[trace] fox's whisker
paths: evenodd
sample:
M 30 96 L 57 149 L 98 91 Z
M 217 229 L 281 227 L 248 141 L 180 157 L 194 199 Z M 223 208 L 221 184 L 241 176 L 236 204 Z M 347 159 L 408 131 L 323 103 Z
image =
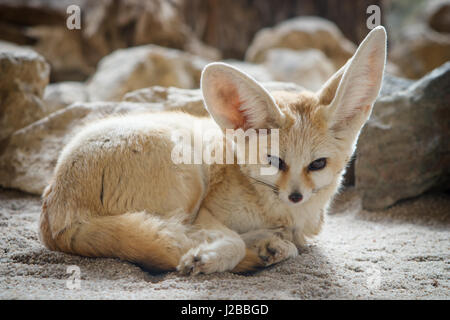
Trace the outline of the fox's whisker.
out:
M 278 195 L 279 187 L 275 185 L 269 183 L 256 178 L 252 177 L 248 175 L 244 175 L 251 179 L 255 181 L 255 183 L 258 183 L 266 186 L 272 188 L 270 189 L 274 190 Z

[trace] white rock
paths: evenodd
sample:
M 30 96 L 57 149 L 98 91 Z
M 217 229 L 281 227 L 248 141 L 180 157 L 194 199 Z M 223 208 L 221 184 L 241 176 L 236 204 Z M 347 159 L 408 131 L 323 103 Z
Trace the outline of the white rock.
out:
M 80 82 L 76 82 L 69 81 L 63 82 L 49 84 L 45 89 L 43 99 L 49 111 L 52 112 L 59 110 L 75 102 L 85 102 L 89 101 L 85 83 Z
M 128 92 L 142 88 L 156 85 L 163 86 L 173 86 L 183 88 L 195 88 L 199 86 L 199 82 L 201 71 L 208 61 L 175 49 L 170 49 L 152 45 L 147 45 L 125 49 L 120 49 L 105 57 L 100 62 L 96 72 L 88 84 L 88 93 L 91 101 L 119 101 Z
M 267 51 L 274 48 L 285 48 L 297 50 L 312 49 L 317 49 L 323 52 L 332 62 L 336 69 L 340 68 L 353 54 L 357 47 L 352 42 L 345 38 L 341 32 L 334 23 L 325 19 L 317 17 L 299 17 L 293 19 L 287 20 L 279 24 L 272 28 L 267 28 L 263 29 L 256 34 L 246 53 L 246 60 L 253 62 L 264 62 Z
M 32 50 L 18 47 L 13 45 L 6 45 L 0 46 L 0 140 L 7 138 L 13 132 L 43 117 L 50 112 L 42 102 L 42 96 L 46 85 L 48 84 L 50 68 L 44 58 Z
M 300 50 L 299 51 L 288 49 L 271 49 L 266 52 L 264 64 L 275 80 L 279 81 L 292 82 L 300 85 L 309 90 L 316 91 L 333 75 L 336 70 L 331 61 L 320 51 L 316 49 Z

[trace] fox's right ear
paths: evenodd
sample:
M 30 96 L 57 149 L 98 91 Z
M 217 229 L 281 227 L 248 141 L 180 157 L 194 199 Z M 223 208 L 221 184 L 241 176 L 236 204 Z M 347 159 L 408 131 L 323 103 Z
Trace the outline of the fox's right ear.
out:
M 283 114 L 268 91 L 262 87 L 259 83 L 248 75 L 229 65 L 224 63 L 211 63 L 204 68 L 201 78 L 201 88 L 207 110 L 218 125 L 223 129 L 236 129 L 240 128 L 245 130 L 251 128 L 255 129 L 270 128 L 279 128 L 282 124 L 284 118 Z

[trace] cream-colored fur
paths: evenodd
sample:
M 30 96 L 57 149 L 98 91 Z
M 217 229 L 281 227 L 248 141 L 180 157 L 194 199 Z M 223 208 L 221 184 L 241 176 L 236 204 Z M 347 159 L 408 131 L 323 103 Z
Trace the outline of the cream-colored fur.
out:
M 85 128 L 67 145 L 60 155 L 51 184 L 45 189 L 40 224 L 40 237 L 48 248 L 91 257 L 116 257 L 134 262 L 153 270 L 177 270 L 186 274 L 208 273 L 225 271 L 246 272 L 296 256 L 307 239 L 320 231 L 328 205 L 338 189 L 343 172 L 354 150 L 359 132 L 370 115 L 372 106 L 381 86 L 386 54 L 386 37 L 384 28 L 378 27 L 372 31 L 359 47 L 353 58 L 316 93 L 304 92 L 296 94 L 284 92 L 269 93 L 250 77 L 236 69 L 223 63 L 214 63 L 207 66 L 202 75 L 201 84 L 206 106 L 212 118 L 201 118 L 183 113 L 165 113 L 121 116 L 102 120 Z M 224 129 L 279 129 L 280 156 L 287 166 L 273 175 L 261 175 L 260 168 L 271 166 L 265 162 L 254 164 L 176 164 L 170 159 L 174 144 L 172 133 L 176 130 L 198 131 L 207 130 L 213 132 L 209 142 L 213 144 L 223 141 Z M 326 158 L 326 167 L 316 171 L 308 170 L 310 163 L 319 158 Z M 304 199 L 297 203 L 290 202 L 289 194 L 300 191 Z

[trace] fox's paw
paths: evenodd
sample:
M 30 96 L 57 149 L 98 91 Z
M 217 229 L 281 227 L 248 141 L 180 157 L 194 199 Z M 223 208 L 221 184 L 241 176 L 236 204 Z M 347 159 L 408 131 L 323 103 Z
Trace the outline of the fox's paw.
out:
M 221 271 L 222 264 L 220 261 L 218 253 L 214 251 L 205 249 L 200 247 L 196 248 L 192 248 L 185 254 L 181 257 L 179 265 L 177 266 L 177 270 L 183 274 L 188 275 L 196 275 L 200 273 L 208 274 Z
M 289 258 L 295 258 L 298 254 L 298 250 L 296 246 L 291 242 L 287 240 L 282 239 L 277 236 L 273 236 L 267 239 L 262 239 L 255 243 L 253 246 L 265 266 L 268 266 L 280 262 Z

